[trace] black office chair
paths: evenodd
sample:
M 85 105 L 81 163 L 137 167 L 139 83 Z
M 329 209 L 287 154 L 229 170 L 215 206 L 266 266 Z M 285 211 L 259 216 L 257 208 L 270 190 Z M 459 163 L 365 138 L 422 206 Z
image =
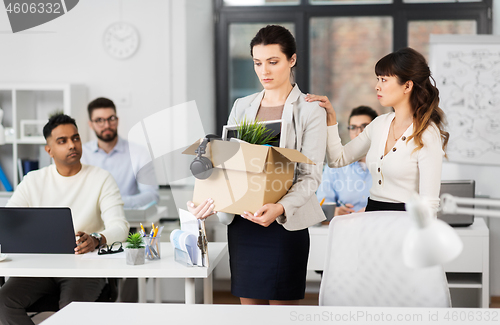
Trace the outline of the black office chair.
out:
M 40 313 L 45 312 L 55 312 L 59 311 L 59 294 L 52 294 L 54 295 L 45 296 L 36 301 L 36 302 L 27 309 L 27 312 L 30 313 L 30 317 L 33 317 Z M 106 283 L 102 290 L 100 295 L 96 301 L 97 302 L 116 302 L 118 295 L 118 279 L 114 278 L 108 278 Z

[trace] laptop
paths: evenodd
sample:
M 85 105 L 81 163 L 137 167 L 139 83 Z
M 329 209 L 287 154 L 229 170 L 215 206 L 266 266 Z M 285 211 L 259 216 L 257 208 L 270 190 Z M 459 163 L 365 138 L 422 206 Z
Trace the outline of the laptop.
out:
M 459 180 L 457 181 L 441 181 L 441 188 L 440 195 L 446 193 L 450 194 L 453 196 L 459 197 L 474 198 L 475 194 L 475 180 Z M 474 222 L 474 214 L 463 215 L 465 214 L 444 214 L 440 211 L 438 214 L 438 218 L 446 222 L 450 225 L 454 227 L 466 227 L 472 225 Z M 462 207 L 473 208 L 473 205 L 465 205 Z
M 74 254 L 74 249 L 76 246 L 76 240 L 72 217 L 70 208 L 64 207 L 33 207 L 29 208 L 25 207 L 0 207 L 0 242 L 3 253 L 40 253 L 63 254 Z

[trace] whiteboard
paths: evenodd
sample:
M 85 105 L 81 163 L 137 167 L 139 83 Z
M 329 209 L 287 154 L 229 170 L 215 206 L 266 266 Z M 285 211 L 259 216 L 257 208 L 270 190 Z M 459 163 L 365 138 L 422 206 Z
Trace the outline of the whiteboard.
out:
M 444 110 L 448 124 L 447 130 L 451 134 L 447 150 L 449 161 L 474 164 L 500 165 L 500 37 L 489 35 L 430 35 L 430 68 L 440 94 L 440 107 Z

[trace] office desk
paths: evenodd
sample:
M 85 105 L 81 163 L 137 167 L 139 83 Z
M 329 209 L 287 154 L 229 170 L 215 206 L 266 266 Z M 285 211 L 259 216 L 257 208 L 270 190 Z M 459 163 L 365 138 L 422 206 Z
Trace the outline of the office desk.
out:
M 374 324 L 380 323 L 434 325 L 443 323 L 464 324 L 487 324 L 485 318 L 497 320 L 500 315 L 500 311 L 494 310 L 430 308 L 348 307 L 318 306 L 281 306 L 205 305 L 151 304 L 113 303 L 97 303 L 73 302 L 44 321 L 41 325 L 58 325 L 62 324 L 85 325 L 96 323 L 112 325 L 133 324 L 190 324 L 244 325 L 267 324 L 277 325 L 292 324 Z M 472 318 L 478 322 L 468 320 L 464 321 L 459 318 L 464 315 Z M 450 322 L 454 317 L 458 317 L 457 321 Z
M 6 261 L 0 262 L 0 276 L 35 277 L 77 277 L 132 278 L 139 278 L 140 282 L 148 278 L 185 278 L 185 304 L 195 304 L 195 278 L 204 278 L 204 302 L 210 304 L 213 300 L 212 277 L 213 270 L 227 251 L 227 243 L 209 243 L 209 251 L 210 267 L 186 267 L 174 261 L 172 243 L 162 242 L 161 247 L 162 258 L 160 260 L 146 261 L 145 265 L 127 265 L 124 259 L 91 259 L 83 258 L 83 255 L 59 254 L 10 254 Z M 145 302 L 145 295 L 142 294 L 141 302 Z
M 458 227 L 454 228 L 457 233 L 463 242 L 464 246 L 462 253 L 454 260 L 448 263 L 443 266 L 448 279 L 449 288 L 479 289 L 479 303 L 481 308 L 488 308 L 490 303 L 489 290 L 489 231 L 483 218 L 475 218 L 474 224 L 468 227 Z M 308 270 L 323 270 L 328 239 L 328 225 L 319 227 L 310 227 L 309 230 L 311 240 L 308 266 Z

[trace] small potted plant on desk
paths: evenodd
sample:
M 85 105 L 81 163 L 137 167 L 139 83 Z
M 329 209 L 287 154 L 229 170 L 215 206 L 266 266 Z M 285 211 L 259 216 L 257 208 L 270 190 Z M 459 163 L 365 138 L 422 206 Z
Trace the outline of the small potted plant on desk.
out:
M 140 233 L 133 233 L 135 234 L 130 234 L 126 240 L 127 244 L 125 252 L 126 252 L 126 263 L 130 265 L 139 265 L 145 263 L 145 248 L 142 236 Z

